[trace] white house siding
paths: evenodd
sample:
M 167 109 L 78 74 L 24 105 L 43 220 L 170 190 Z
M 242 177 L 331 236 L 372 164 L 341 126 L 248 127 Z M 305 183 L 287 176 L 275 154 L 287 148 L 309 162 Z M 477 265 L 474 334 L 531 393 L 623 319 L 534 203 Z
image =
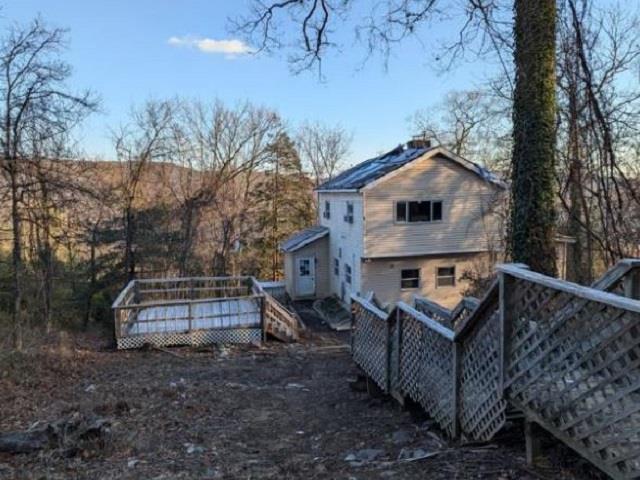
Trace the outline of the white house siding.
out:
M 392 173 L 386 178 L 364 189 L 365 216 L 364 229 L 364 249 L 363 254 L 364 258 L 389 257 L 443 253 L 477 252 L 497 249 L 500 228 L 497 216 L 488 213 L 500 194 L 497 187 L 443 156 L 418 160 Z M 395 202 L 403 200 L 443 200 L 443 220 L 438 222 L 406 224 L 395 222 Z
M 315 258 L 315 294 L 312 298 L 323 298 L 331 294 L 329 283 L 329 273 L 330 260 L 328 254 L 328 250 L 329 244 L 327 235 L 293 252 L 286 252 L 284 255 L 285 277 L 285 288 L 290 297 L 294 299 L 302 298 L 297 293 L 297 259 L 311 257 Z
M 341 298 L 342 294 L 342 283 L 345 285 L 344 300 L 348 301 L 351 293 L 361 293 L 361 261 L 363 254 L 363 208 L 362 195 L 358 193 L 318 192 L 319 224 L 330 228 L 329 241 L 329 285 L 331 294 Z M 352 224 L 345 221 L 346 207 L 347 201 L 352 201 L 354 206 L 354 220 Z M 351 286 L 345 282 L 345 262 L 352 267 L 352 281 Z M 331 215 L 329 219 L 324 218 L 325 201 L 329 201 L 331 205 Z M 340 271 L 338 277 L 334 273 L 334 258 L 338 258 L 340 262 Z
M 469 283 L 460 277 L 467 271 L 481 271 L 488 273 L 493 267 L 488 253 L 442 255 L 389 259 L 379 259 L 367 260 L 363 265 L 363 292 L 373 291 L 377 299 L 384 303 L 392 303 L 401 300 L 411 304 L 414 295 L 424 296 L 449 308 L 454 307 L 462 297 L 462 292 L 469 287 Z M 400 289 L 401 273 L 402 269 L 420 269 L 420 287 L 416 289 Z M 438 267 L 451 267 L 455 265 L 456 279 L 456 286 L 436 287 L 436 275 Z

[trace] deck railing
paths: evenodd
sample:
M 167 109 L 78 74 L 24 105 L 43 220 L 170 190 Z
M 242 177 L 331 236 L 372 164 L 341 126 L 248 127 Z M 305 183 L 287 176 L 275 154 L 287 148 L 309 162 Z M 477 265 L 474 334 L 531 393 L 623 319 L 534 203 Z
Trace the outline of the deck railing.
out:
M 617 295 L 561 281 L 535 273 L 507 266 L 501 266 L 501 335 L 503 339 L 503 359 L 502 380 L 506 397 L 530 418 L 615 478 L 637 478 L 640 474 L 640 302 Z
M 507 403 L 511 403 L 602 469 L 616 478 L 635 478 L 640 476 L 640 302 L 615 294 L 554 279 L 530 272 L 521 265 L 500 266 L 500 281 L 496 281 L 481 300 L 472 302 L 477 306 L 461 316 L 454 331 L 428 315 L 422 303 L 423 313 L 401 303 L 389 315 L 359 297 L 353 297 L 352 357 L 370 377 L 397 398 L 408 397 L 421 404 L 447 433 L 470 440 L 489 440 L 505 424 Z M 624 267 L 613 267 L 597 285 L 602 288 L 628 294 L 637 293 L 640 262 L 626 260 Z M 441 312 L 431 304 L 426 306 L 432 311 Z

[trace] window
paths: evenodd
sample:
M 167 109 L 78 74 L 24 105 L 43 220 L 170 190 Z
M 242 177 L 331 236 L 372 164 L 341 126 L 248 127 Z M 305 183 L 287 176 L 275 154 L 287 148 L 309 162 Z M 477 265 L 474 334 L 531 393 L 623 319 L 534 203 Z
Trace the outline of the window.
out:
M 349 284 L 353 283 L 352 282 L 352 270 L 350 265 L 346 264 L 345 265 L 345 281 Z
M 441 221 L 443 213 L 442 201 L 400 201 L 396 203 L 396 222 L 408 223 L 422 222 Z
M 420 287 L 420 269 L 402 269 L 401 272 L 401 289 L 415 289 Z
M 338 258 L 334 258 L 334 275 L 339 276 L 339 267 L 340 263 Z
M 338 249 L 338 257 L 341 258 L 342 258 L 342 249 L 340 246 Z
M 330 203 L 329 201 L 325 201 L 324 204 L 324 208 L 323 217 L 326 219 L 330 219 Z
M 349 223 L 353 223 L 354 219 L 354 211 L 353 202 L 347 200 L 346 205 L 346 213 L 344 217 L 345 222 Z
M 455 286 L 456 282 L 455 277 L 455 267 L 438 267 L 436 277 L 436 288 L 442 287 Z

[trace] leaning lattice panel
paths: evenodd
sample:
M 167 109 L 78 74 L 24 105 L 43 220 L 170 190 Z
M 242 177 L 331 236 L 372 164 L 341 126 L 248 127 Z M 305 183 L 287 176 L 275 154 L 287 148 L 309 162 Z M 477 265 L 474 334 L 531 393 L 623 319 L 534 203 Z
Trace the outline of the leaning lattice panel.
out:
M 388 393 L 389 385 L 390 323 L 385 312 L 378 309 L 366 300 L 353 296 L 352 303 L 353 324 L 352 329 L 352 354 L 354 362 L 383 390 Z
M 455 353 L 452 338 L 448 338 L 442 332 L 423 324 L 422 340 L 422 354 L 420 374 L 420 402 L 430 416 L 452 437 L 456 435 L 455 427 L 456 421 L 455 376 Z
M 506 357 L 505 382 L 507 397 L 535 421 L 615 478 L 640 478 L 640 302 L 595 290 L 570 284 L 519 269 L 502 267 L 506 294 L 505 324 L 507 333 L 505 352 Z
M 482 318 L 478 319 L 474 327 L 462 343 L 459 416 L 461 429 L 465 436 L 474 440 L 489 441 L 503 427 L 506 421 L 506 402 L 503 397 L 500 385 L 500 365 L 499 314 L 497 302 L 493 308 L 488 310 L 487 314 Z

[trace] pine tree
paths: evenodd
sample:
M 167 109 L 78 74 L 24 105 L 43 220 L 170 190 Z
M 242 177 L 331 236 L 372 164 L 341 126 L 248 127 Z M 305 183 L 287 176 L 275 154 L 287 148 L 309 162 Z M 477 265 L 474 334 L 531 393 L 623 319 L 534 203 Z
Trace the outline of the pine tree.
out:
M 308 226 L 314 221 L 314 210 L 312 192 L 313 187 L 311 179 L 303 172 L 300 158 L 293 142 L 286 133 L 281 133 L 274 141 L 270 147 L 270 160 L 263 179 L 259 184 L 256 190 L 256 198 L 260 205 L 259 222 L 259 229 L 264 232 L 264 236 L 259 240 L 257 248 L 261 251 L 261 258 L 260 274 L 275 280 L 282 277 L 282 261 L 279 249 L 281 242 L 296 231 Z

